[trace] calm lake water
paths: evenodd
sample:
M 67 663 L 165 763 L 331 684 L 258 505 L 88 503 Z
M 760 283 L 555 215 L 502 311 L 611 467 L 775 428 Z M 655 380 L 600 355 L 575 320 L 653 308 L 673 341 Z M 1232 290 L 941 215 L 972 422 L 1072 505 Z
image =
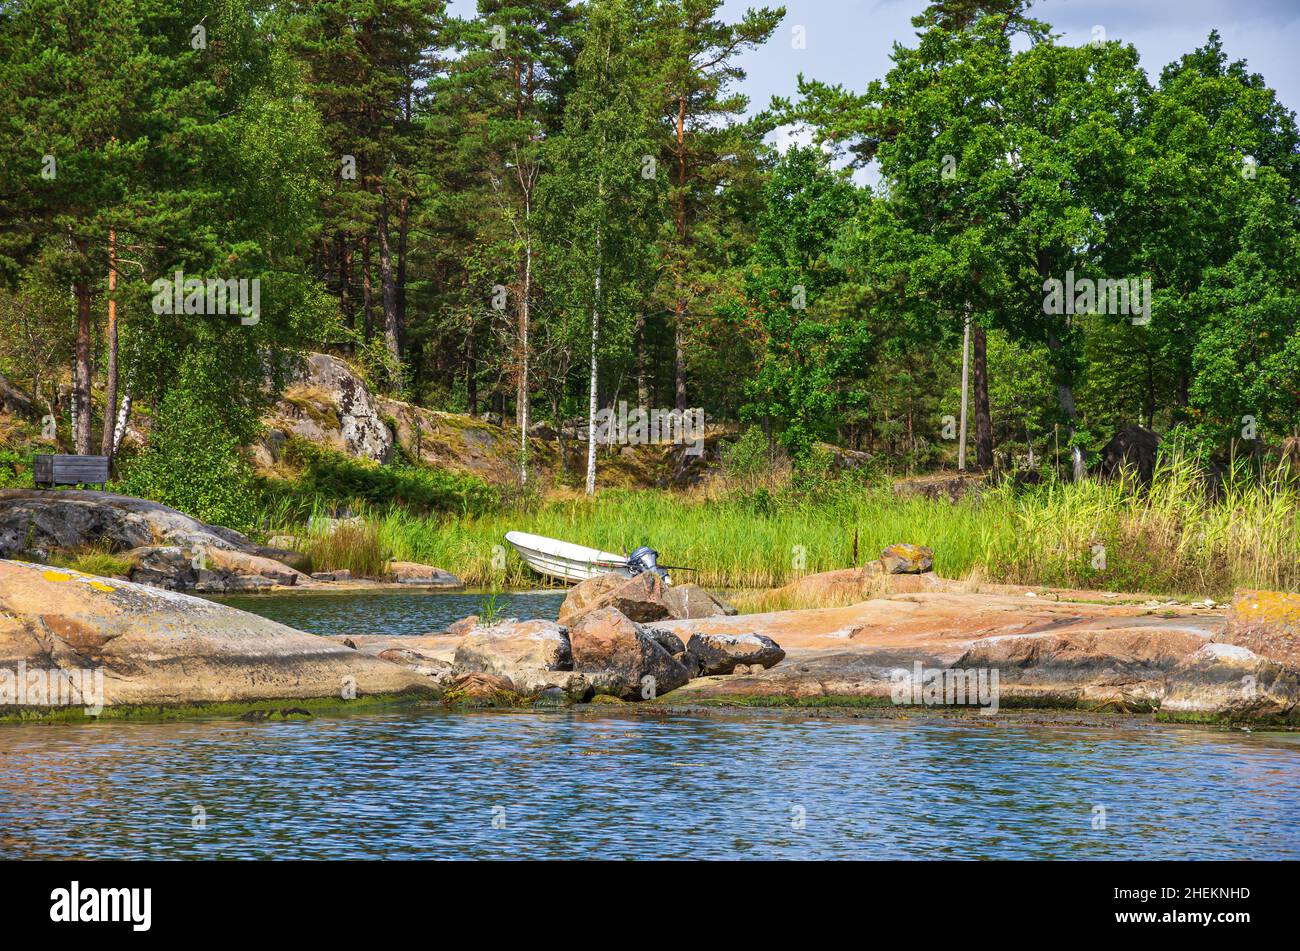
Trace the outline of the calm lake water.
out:
M 226 596 L 212 599 L 306 631 L 323 635 L 346 634 L 423 634 L 443 630 L 449 623 L 472 614 L 482 614 L 485 593 L 459 592 L 384 592 Z M 506 592 L 496 594 L 496 604 L 502 617 L 556 619 L 567 591 L 557 590 Z
M 783 714 L 639 715 L 601 710 L 451 713 L 433 707 L 269 723 L 216 720 L 174 723 L 0 724 L 0 857 L 353 858 L 1300 858 L 1300 735 L 1151 728 L 1051 727 L 1021 722 L 849 719 Z M 404 594 L 241 599 L 257 611 L 321 633 L 433 630 L 475 609 L 476 595 Z M 533 600 L 508 612 L 554 617 L 558 593 L 520 595 Z
M 778 715 L 645 717 L 579 713 L 447 713 L 435 710 L 391 715 L 357 715 L 286 723 L 197 722 L 0 726 L 0 857 L 361 858 L 1300 858 L 1300 736 L 1143 729 L 1134 730 L 798 718 Z M 1098 807 L 1104 808 L 1105 828 L 1092 828 Z M 195 829 L 196 806 L 202 808 L 206 826 Z

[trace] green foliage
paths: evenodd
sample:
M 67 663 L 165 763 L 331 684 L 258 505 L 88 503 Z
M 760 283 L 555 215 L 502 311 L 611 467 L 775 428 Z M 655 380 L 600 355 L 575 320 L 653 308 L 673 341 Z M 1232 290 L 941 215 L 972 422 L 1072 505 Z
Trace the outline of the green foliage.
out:
M 866 366 L 871 334 L 857 314 L 829 292 L 845 280 L 845 274 L 831 253 L 840 224 L 854 215 L 859 194 L 851 183 L 831 170 L 825 156 L 818 149 L 792 148 L 778 162 L 765 189 L 766 204 L 760 216 L 742 303 L 730 313 L 751 335 L 760 362 L 744 389 L 750 400 L 741 411 L 745 419 L 769 419 L 778 429 L 782 443 L 798 458 L 807 454 L 816 441 L 831 437 L 844 413 L 861 406 L 859 393 L 848 388 Z
M 109 551 L 105 545 L 95 545 L 73 553 L 52 552 L 49 560 L 50 564 L 59 567 L 64 567 L 87 574 L 103 577 L 128 576 L 135 563 L 134 559 L 123 554 Z
M 491 510 L 497 502 L 495 491 L 480 479 L 422 466 L 406 465 L 385 465 L 352 458 L 336 451 L 295 438 L 287 444 L 283 456 L 289 464 L 301 468 L 301 476 L 289 486 L 274 487 L 271 491 L 343 505 L 358 502 L 381 506 L 398 505 L 420 514 L 438 513 L 473 514 Z
M 759 426 L 754 425 L 747 428 L 740 439 L 723 449 L 723 471 L 726 476 L 739 480 L 755 480 L 771 469 L 773 458 L 773 451 L 768 439 Z
M 246 532 L 253 528 L 261 501 L 238 439 L 232 435 L 209 399 L 196 398 L 184 387 L 176 387 L 164 398 L 147 448 L 130 463 L 121 480 L 122 491 L 163 503 L 201 520 Z
M 964 316 L 989 333 L 988 386 L 997 459 L 1021 468 L 1052 467 L 1074 446 L 1091 457 L 1119 425 L 1141 421 L 1200 459 L 1224 461 L 1251 430 L 1257 459 L 1300 427 L 1300 130 L 1265 78 L 1228 59 L 1218 33 L 1162 70 L 1145 69 L 1130 44 L 1066 44 L 1028 14 L 1028 0 L 941 0 L 915 17 L 916 37 L 894 47 L 888 73 L 854 90 L 800 78 L 800 99 L 755 114 L 738 90 L 741 56 L 773 38 L 786 11 L 759 7 L 728 20 L 722 0 L 483 0 L 472 13 L 449 17 L 444 0 L 325 0 L 312 4 L 243 0 L 36 0 L 4 6 L 0 34 L 0 367 L 68 432 L 67 384 L 79 328 L 97 378 L 76 383 L 94 425 L 106 427 L 114 408 L 94 404 L 110 361 L 102 341 L 112 239 L 121 345 L 117 391 L 158 416 L 153 448 L 122 466 L 138 491 L 247 525 L 256 502 L 241 458 L 294 350 L 325 349 L 348 356 L 372 386 L 422 404 L 510 415 L 541 408 L 555 423 L 621 398 L 705 406 L 712 417 L 758 422 L 798 465 L 796 490 L 808 494 L 836 485 L 815 450 L 822 441 L 864 449 L 907 471 L 952 462 L 942 419 L 959 412 L 958 372 Z M 483 485 L 410 465 L 382 467 L 303 456 L 304 491 L 338 504 L 399 502 L 417 512 L 486 511 L 492 493 Z M 1081 278 L 1151 278 L 1151 324 L 1102 313 L 1044 314 L 1043 285 L 1072 271 Z M 259 322 L 156 309 L 152 283 L 177 272 L 260 283 Z M 779 118 L 809 126 L 817 146 L 775 153 L 763 143 Z M 758 485 L 757 450 L 727 460 L 732 477 Z M 25 481 L 16 461 L 0 465 L 0 485 Z M 851 174 L 872 163 L 880 184 L 862 188 Z M 513 500 L 536 509 L 536 478 Z M 770 512 L 777 489 L 751 506 Z
M 0 448 L 0 488 L 31 488 L 33 485 L 31 467 L 31 453 L 7 448 Z
M 479 601 L 479 626 L 491 626 L 501 619 L 505 608 L 500 602 L 496 593 L 490 593 L 481 597 Z

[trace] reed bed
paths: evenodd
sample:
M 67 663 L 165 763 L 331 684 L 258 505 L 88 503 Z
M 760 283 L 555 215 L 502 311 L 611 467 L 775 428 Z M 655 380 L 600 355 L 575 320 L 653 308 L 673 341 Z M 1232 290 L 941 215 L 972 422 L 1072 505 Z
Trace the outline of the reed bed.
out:
M 648 490 L 603 492 L 596 497 L 559 498 L 483 515 L 421 517 L 399 508 L 358 507 L 369 533 L 312 542 L 333 547 L 318 563 L 350 568 L 383 556 L 438 565 L 481 587 L 528 587 L 545 583 L 526 568 L 503 539 L 507 530 L 522 530 L 622 553 L 646 543 L 661 551 L 661 562 L 699 569 L 677 575 L 715 589 L 773 589 L 806 574 L 864 564 L 888 544 L 905 541 L 933 547 L 936 572 L 949 578 L 1186 596 L 1226 597 L 1236 586 L 1295 590 L 1300 584 L 1300 495 L 1294 482 L 1284 477 L 1230 479 L 1212 500 L 1196 467 L 1177 459 L 1161 463 L 1149 487 L 1128 480 L 1055 483 L 1019 490 L 1005 484 L 957 501 L 897 497 L 887 485 L 829 486 L 825 492 L 773 493 L 767 491 L 683 494 Z M 354 545 L 363 552 L 354 559 L 342 549 Z
M 357 578 L 380 578 L 384 576 L 390 550 L 383 540 L 380 528 L 374 521 L 367 519 L 359 522 L 339 524 L 330 530 L 316 529 L 309 532 L 302 550 L 307 554 L 311 571 L 331 571 L 347 569 Z

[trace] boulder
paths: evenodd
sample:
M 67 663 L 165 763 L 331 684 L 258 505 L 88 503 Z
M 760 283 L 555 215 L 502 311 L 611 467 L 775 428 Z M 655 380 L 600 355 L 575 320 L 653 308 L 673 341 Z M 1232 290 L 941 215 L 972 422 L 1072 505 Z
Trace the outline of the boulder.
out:
M 308 577 L 281 562 L 230 549 L 212 548 L 191 549 L 174 546 L 147 546 L 131 550 L 128 554 L 134 562 L 129 577 L 133 582 L 152 585 L 169 590 L 191 590 L 204 593 L 218 593 L 261 590 L 277 586 L 288 586 L 308 582 Z
M 830 462 L 831 471 L 836 473 L 855 472 L 865 470 L 871 466 L 874 457 L 870 454 L 862 451 L 821 443 L 819 448 L 826 452 Z
M 584 703 L 593 696 L 595 689 L 592 675 L 574 671 L 553 671 L 533 669 L 519 669 L 511 679 L 517 691 L 524 694 L 545 699 L 554 691 L 559 691 L 565 703 Z
M 31 396 L 8 381 L 4 376 L 0 373 L 0 410 L 32 419 L 39 418 L 40 414 Z
M 314 443 L 328 445 L 353 457 L 382 463 L 390 460 L 393 449 L 393 435 L 381 417 L 377 401 L 367 385 L 343 360 L 328 354 L 306 354 L 296 369 L 295 377 L 266 420 L 268 430 L 301 437 Z M 267 443 L 264 452 L 273 460 L 278 457 L 277 446 Z
M 114 553 L 144 546 L 166 545 L 247 550 L 255 547 L 248 538 L 227 528 L 207 524 L 159 503 L 106 492 L 77 490 L 57 491 L 0 489 L 0 548 L 14 553 L 36 548 L 50 550 L 78 551 L 90 546 L 100 546 Z
M 302 537 L 282 534 L 279 534 L 268 537 L 266 546 L 288 551 L 299 552 L 308 545 L 308 540 Z
M 1242 590 L 1235 593 L 1223 631 L 1214 638 L 1216 642 L 1248 648 L 1259 656 L 1300 671 L 1300 594 L 1255 590 Z
M 566 597 L 559 614 L 559 624 L 570 625 L 586 614 L 603 607 L 613 607 L 637 623 L 650 623 L 667 619 L 677 620 L 721 616 L 733 616 L 737 613 L 735 608 L 694 584 L 666 585 L 655 573 L 647 572 L 631 577 L 612 572 L 596 576 L 575 586 Z
M 584 615 L 569 631 L 575 670 L 605 672 L 606 678 L 594 688 L 599 692 L 607 692 L 624 699 L 651 699 L 684 685 L 690 678 L 686 668 L 674 658 L 638 624 L 613 607 L 603 607 Z
M 684 650 L 683 650 L 672 655 L 674 660 L 678 661 L 685 668 L 690 679 L 698 678 L 701 674 L 698 658 L 694 655 Z
M 884 570 L 879 560 L 869 562 L 863 566 L 816 573 L 797 578 L 780 588 L 774 589 L 765 600 L 784 608 L 796 608 L 808 606 L 825 606 L 857 603 L 878 595 L 887 587 L 883 582 Z
M 644 631 L 671 655 L 675 655 L 685 650 L 684 644 L 678 636 L 672 632 L 665 629 L 645 626 Z
M 478 615 L 471 615 L 453 622 L 447 626 L 446 633 L 452 635 L 463 636 L 468 634 L 478 627 L 480 619 Z
M 569 638 L 565 630 L 553 622 L 541 620 L 507 622 L 487 627 L 478 627 L 465 636 L 456 649 L 454 662 L 457 671 L 478 671 L 512 677 L 520 670 L 572 670 L 573 662 Z
M 0 672 L 17 670 L 20 663 L 30 670 L 97 671 L 102 675 L 104 705 L 168 705 L 327 697 L 433 691 L 427 680 L 402 667 L 354 651 L 339 643 L 210 601 L 134 583 L 104 579 L 64 569 L 0 560 Z
M 954 503 L 969 495 L 978 495 L 987 484 L 988 473 L 939 472 L 922 476 L 898 480 L 892 484 L 892 492 L 899 497 L 908 498 L 923 498 L 933 500 L 945 499 Z
M 147 546 L 130 550 L 127 554 L 134 562 L 129 579 L 137 583 L 151 585 L 170 590 L 182 590 L 192 587 L 197 579 L 197 571 L 192 564 L 193 556 L 187 551 L 176 546 Z
M 445 588 L 464 588 L 464 582 L 456 576 L 439 568 L 412 562 L 398 561 L 389 561 L 387 568 L 387 580 L 394 583 Z
M 1156 461 L 1160 439 L 1156 434 L 1139 425 L 1130 425 L 1120 429 L 1101 450 L 1098 471 L 1102 478 L 1115 478 L 1127 470 L 1144 483 L 1151 480 Z
M 732 673 L 737 665 L 771 667 L 783 660 L 786 654 L 776 642 L 769 637 L 753 633 L 736 635 L 712 633 L 693 633 L 688 641 L 686 650 L 695 657 L 699 664 L 701 675 L 708 676 Z
M 569 590 L 561 606 L 558 617 L 558 623 L 568 626 L 575 622 L 582 616 L 605 605 L 613 592 L 628 580 L 628 576 L 614 572 L 606 572 L 581 582 Z
M 930 547 L 900 543 L 888 546 L 881 553 L 880 562 L 885 573 L 890 574 L 919 574 L 931 571 L 933 567 L 933 553 Z
M 303 583 L 308 579 L 294 565 L 305 567 L 306 556 L 299 552 L 255 545 L 246 536 L 225 527 L 207 524 L 156 502 L 106 492 L 6 490 L 0 492 L 0 550 L 47 555 L 52 551 L 78 552 L 92 546 L 130 554 L 135 564 L 130 576 L 133 581 L 174 590 L 213 592 L 252 590 Z
M 451 703 L 467 703 L 477 705 L 490 705 L 511 704 L 515 702 L 518 696 L 515 684 L 510 678 L 494 674 L 481 672 L 467 672 L 458 675 L 453 678 L 444 695 L 444 701 Z
M 720 616 L 734 616 L 738 613 L 735 607 L 695 584 L 685 583 L 670 585 L 666 591 L 666 600 L 672 612 L 673 619 L 681 620 Z
M 530 437 L 547 441 L 555 440 L 557 437 L 557 431 L 551 424 L 544 421 L 540 421 L 532 424 L 529 428 L 528 432 Z
M 309 580 L 306 575 L 280 561 L 248 552 L 217 548 L 202 551 L 200 562 L 203 569 L 212 574 L 225 579 L 256 578 L 270 579 L 274 584 L 290 586 Z
M 1166 716 L 1187 718 L 1208 717 L 1216 720 L 1300 723 L 1300 671 L 1265 658 L 1246 647 L 1232 644 L 1210 642 L 1183 658 L 1168 678 L 1168 686 L 1159 710 Z
M 283 563 L 298 572 L 306 572 L 310 565 L 310 556 L 305 552 L 294 549 L 270 545 L 265 546 L 257 545 L 251 545 L 246 549 L 247 553 L 259 557 Z M 342 573 L 350 576 L 350 572 L 343 571 Z

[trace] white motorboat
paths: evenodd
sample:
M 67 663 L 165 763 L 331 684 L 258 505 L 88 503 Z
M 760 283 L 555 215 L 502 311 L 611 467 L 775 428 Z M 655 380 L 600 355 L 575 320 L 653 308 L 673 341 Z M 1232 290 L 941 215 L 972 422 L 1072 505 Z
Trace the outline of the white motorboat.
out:
M 571 543 L 523 532 L 511 531 L 504 536 L 528 566 L 545 576 L 575 583 L 612 571 L 627 577 L 632 576 L 627 557 Z

